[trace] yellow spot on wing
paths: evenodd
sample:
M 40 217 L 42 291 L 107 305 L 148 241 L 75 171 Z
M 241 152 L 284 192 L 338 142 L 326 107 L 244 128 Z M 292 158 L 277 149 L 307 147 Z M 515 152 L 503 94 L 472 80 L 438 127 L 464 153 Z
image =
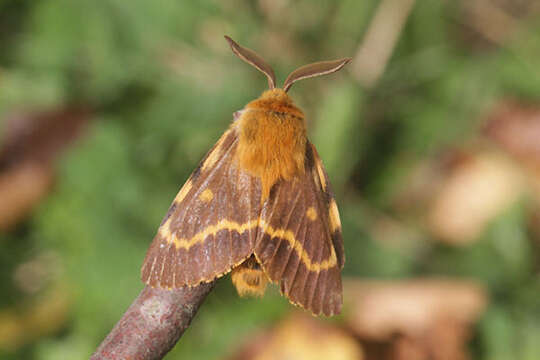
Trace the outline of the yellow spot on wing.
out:
M 332 200 L 329 207 L 329 213 L 330 225 L 332 233 L 341 228 L 341 224 L 340 220 L 339 213 L 336 202 L 332 198 Z
M 327 186 L 326 182 L 326 178 L 325 178 L 322 166 L 320 159 L 317 159 L 316 166 L 320 181 L 321 185 L 323 190 L 326 191 L 326 186 Z
M 192 186 L 191 180 L 188 180 L 181 189 L 177 195 L 175 199 L 175 202 L 179 204 L 180 203 L 181 203 L 189 191 L 191 190 Z
M 314 207 L 312 205 L 311 208 L 310 206 L 306 212 L 307 217 L 312 221 L 315 221 L 317 218 L 317 213 Z
M 170 243 L 170 241 L 172 234 L 170 230 L 171 220 L 171 218 L 169 218 L 159 229 L 159 233 L 163 238 L 167 240 L 167 243 Z
M 214 194 L 213 194 L 212 190 L 208 189 L 206 189 L 199 195 L 199 199 L 204 202 L 210 202 L 213 198 Z
M 218 141 L 215 147 L 205 160 L 202 166 L 202 171 L 204 171 L 214 166 L 219 158 L 221 154 L 221 150 L 222 144 L 224 140 L 229 134 L 230 130 L 227 130 Z

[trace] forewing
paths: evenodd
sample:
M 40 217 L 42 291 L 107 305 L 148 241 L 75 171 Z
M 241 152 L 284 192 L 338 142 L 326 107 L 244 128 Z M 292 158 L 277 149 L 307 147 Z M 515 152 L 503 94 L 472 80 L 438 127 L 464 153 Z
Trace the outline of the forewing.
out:
M 299 305 L 317 315 L 322 313 L 329 316 L 340 312 L 342 303 L 342 288 L 340 272 L 344 261 L 341 231 L 337 209 L 324 169 L 313 145 L 308 142 L 306 151 L 305 170 L 304 174 L 291 181 L 280 181 L 273 187 L 269 198 L 263 205 L 261 213 L 260 228 L 255 247 L 255 255 L 270 279 L 280 283 L 282 293 L 292 302 Z
M 252 254 L 254 246 L 260 209 L 260 182 L 253 177 L 238 168 L 233 160 L 237 144 L 237 130 L 233 128 L 227 131 L 205 157 L 177 195 L 162 223 L 147 253 L 141 272 L 142 280 L 150 286 L 165 288 L 176 288 L 187 285 L 191 286 L 210 281 L 228 272 Z
M 313 176 L 316 182 L 318 181 L 324 194 L 324 200 L 328 205 L 328 219 L 330 227 L 330 231 L 333 245 L 336 253 L 338 264 L 340 269 L 343 269 L 345 260 L 344 249 L 341 224 L 339 212 L 335 198 L 329 178 L 316 149 L 313 144 L 308 143 L 312 150 L 314 162 Z

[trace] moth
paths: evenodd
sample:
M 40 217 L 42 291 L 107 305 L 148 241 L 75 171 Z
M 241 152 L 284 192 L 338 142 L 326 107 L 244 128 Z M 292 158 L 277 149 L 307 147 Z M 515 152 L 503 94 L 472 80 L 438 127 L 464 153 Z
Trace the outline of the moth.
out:
M 170 289 L 210 282 L 230 272 L 232 281 L 240 295 L 263 296 L 268 282 L 279 283 L 281 292 L 289 301 L 310 311 L 315 315 L 331 316 L 340 312 L 342 304 L 342 286 L 340 274 L 344 264 L 344 249 L 338 210 L 326 171 L 314 146 L 307 138 L 304 114 L 293 102 L 287 93 L 295 81 L 339 71 L 351 58 L 313 63 L 299 68 L 288 76 L 282 88 L 277 88 L 273 69 L 257 54 L 225 36 L 234 54 L 266 75 L 269 87 L 261 96 L 233 114 L 233 121 L 229 128 L 202 160 L 177 195 L 164 218 L 148 251 L 141 270 L 141 278 L 148 286 Z

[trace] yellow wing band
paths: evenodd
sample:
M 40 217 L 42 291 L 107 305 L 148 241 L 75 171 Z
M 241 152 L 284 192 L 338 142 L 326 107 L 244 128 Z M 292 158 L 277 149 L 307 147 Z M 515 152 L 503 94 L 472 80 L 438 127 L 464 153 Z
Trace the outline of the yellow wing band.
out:
M 204 242 L 206 238 L 212 235 L 216 235 L 220 230 L 236 231 L 240 234 L 246 231 L 254 229 L 258 227 L 272 238 L 278 237 L 287 241 L 297 254 L 300 260 L 309 271 L 318 272 L 331 268 L 337 265 L 337 257 L 333 246 L 329 245 L 331 253 L 329 257 L 321 262 L 314 262 L 309 256 L 307 252 L 301 243 L 297 241 L 293 232 L 289 230 L 281 228 L 274 228 L 263 220 L 254 220 L 244 223 L 239 223 L 225 219 L 214 225 L 209 226 L 189 239 L 185 238 L 178 238 L 170 229 L 170 219 L 160 228 L 159 232 L 160 236 L 167 240 L 168 244 L 173 243 L 177 249 L 183 249 L 188 250 L 197 244 Z

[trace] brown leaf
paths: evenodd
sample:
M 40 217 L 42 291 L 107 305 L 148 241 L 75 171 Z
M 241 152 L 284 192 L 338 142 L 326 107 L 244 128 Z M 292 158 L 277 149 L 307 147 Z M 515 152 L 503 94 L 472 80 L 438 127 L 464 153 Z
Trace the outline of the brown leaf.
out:
M 89 117 L 89 112 L 84 109 L 63 109 L 58 111 L 23 113 L 10 116 L 6 119 L 6 126 L 0 149 L 0 200 L 0 232 L 10 229 L 27 216 L 49 191 L 53 182 L 54 176 L 53 162 L 61 151 L 80 135 L 82 129 Z
M 390 282 L 371 282 L 349 281 L 345 283 L 345 298 L 348 311 L 347 322 L 351 330 L 359 336 L 366 350 L 366 359 L 405 360 L 464 360 L 468 358 L 466 345 L 470 334 L 469 328 L 478 318 L 486 306 L 487 296 L 482 287 L 472 282 L 441 279 L 428 279 Z
M 89 110 L 82 108 L 68 108 L 52 111 L 41 111 L 13 114 L 5 119 L 6 126 L 0 149 L 0 171 L 12 166 L 16 166 L 24 161 L 33 161 L 41 163 L 46 163 L 54 159 L 56 155 L 70 143 L 79 136 L 83 127 L 87 123 L 90 114 Z
M 493 152 L 477 152 L 470 160 L 451 171 L 442 182 L 438 190 L 434 196 L 428 209 L 428 223 L 431 230 L 439 239 L 455 245 L 465 245 L 478 238 L 490 221 L 516 201 L 524 191 L 522 172 L 511 161 Z
M 34 207 L 48 192 L 53 182 L 53 172 L 51 167 L 46 164 L 41 164 L 34 162 L 25 162 L 0 173 L 0 213 L 0 230 L 4 231 L 9 229 L 16 225 L 18 221 L 26 216 Z
M 364 358 L 361 346 L 349 334 L 337 327 L 303 314 L 294 314 L 281 322 L 273 329 L 259 334 L 252 338 L 230 359 L 233 360 L 277 360 L 288 359 L 311 360 L 360 360 Z
M 520 161 L 533 168 L 540 169 L 540 105 L 537 106 L 521 104 L 515 101 L 507 101 L 498 105 L 488 117 L 484 130 L 487 137 Z
M 347 281 L 345 287 L 345 305 L 348 311 L 347 321 L 354 332 L 363 338 L 382 341 L 390 339 L 396 333 L 418 336 L 433 328 L 439 319 L 451 319 L 463 324 L 472 324 L 483 311 L 487 302 L 487 294 L 481 286 L 473 282 L 442 279 L 426 279 L 424 280 L 389 281 Z

